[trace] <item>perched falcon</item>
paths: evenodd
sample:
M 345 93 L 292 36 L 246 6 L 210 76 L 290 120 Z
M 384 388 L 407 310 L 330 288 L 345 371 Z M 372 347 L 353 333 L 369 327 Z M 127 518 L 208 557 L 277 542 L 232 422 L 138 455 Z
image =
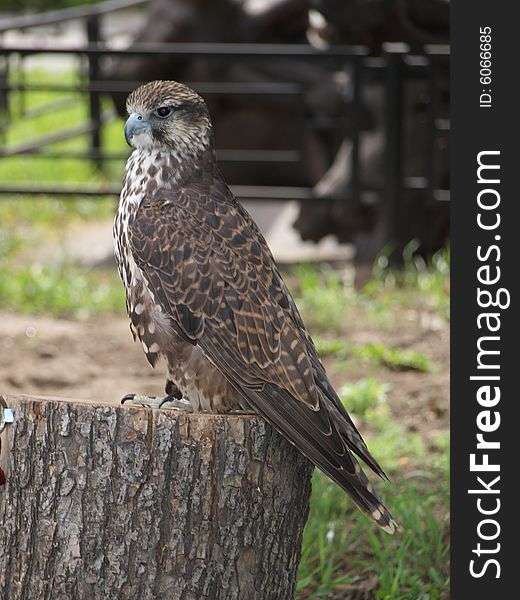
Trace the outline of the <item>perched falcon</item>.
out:
M 385 477 L 328 380 L 313 343 L 262 234 L 246 210 L 239 204 L 226 184 L 216 164 L 211 121 L 204 100 L 191 89 L 174 81 L 153 81 L 134 90 L 127 99 L 128 119 L 125 126 L 125 138 L 134 149 L 128 160 L 114 230 L 115 254 L 120 275 L 126 288 L 126 298 L 133 336 L 139 339 L 152 367 L 163 356 L 167 365 L 166 398 L 156 400 L 188 402 L 195 411 L 224 412 L 232 410 L 251 410 L 262 416 L 353 498 L 357 505 L 390 534 L 397 526 L 375 493 L 354 455 L 359 457 L 380 476 Z M 136 399 L 138 395 L 130 394 L 123 399 Z

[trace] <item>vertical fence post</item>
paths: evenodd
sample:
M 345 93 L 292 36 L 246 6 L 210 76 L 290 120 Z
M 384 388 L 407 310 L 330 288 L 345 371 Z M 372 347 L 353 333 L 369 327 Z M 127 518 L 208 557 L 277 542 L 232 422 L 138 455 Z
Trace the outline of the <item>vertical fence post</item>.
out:
M 436 163 L 437 155 L 436 147 L 437 137 L 437 120 L 439 117 L 439 84 L 438 79 L 439 73 L 438 64 L 435 54 L 429 54 L 428 81 L 429 102 L 427 111 L 428 115 L 428 158 L 427 162 L 428 168 L 427 176 L 428 180 L 427 185 L 427 193 L 426 202 L 431 203 L 435 200 L 435 190 L 437 186 L 437 167 Z
M 8 118 L 9 103 L 8 98 L 9 91 L 8 87 L 9 81 L 9 55 L 0 54 L 0 83 L 1 87 L 0 92 L 0 139 L 4 144 L 6 141 L 6 137 Z
M 89 100 L 89 112 L 90 120 L 94 127 L 91 133 L 91 150 L 94 157 L 94 162 L 98 168 L 102 168 L 101 135 L 101 107 L 100 96 L 98 92 L 92 89 L 92 83 L 98 81 L 100 76 L 99 61 L 99 56 L 94 54 L 88 54 L 88 64 Z M 86 22 L 88 43 L 90 44 L 99 42 L 100 38 L 100 16 L 95 14 L 89 16 Z
M 385 139 L 385 186 L 383 194 L 383 216 L 385 232 L 384 237 L 384 244 L 389 250 L 389 260 L 394 263 L 397 258 L 397 247 L 399 242 L 400 220 L 405 217 L 400 211 L 403 188 L 402 139 L 403 57 L 409 50 L 408 46 L 403 43 L 385 43 L 382 48 L 386 58 L 386 73 L 385 82 L 386 92 Z
M 20 116 L 25 116 L 27 108 L 27 97 L 25 73 L 25 66 L 24 64 L 26 56 L 25 54 L 21 53 L 18 58 L 16 66 L 17 72 L 17 76 L 16 78 L 17 82 L 22 88 L 21 92 L 18 97 L 18 105 L 17 109 Z
M 361 57 L 357 56 L 353 59 L 352 70 L 352 129 L 349 136 L 352 140 L 352 147 L 351 162 L 352 174 L 350 184 L 352 192 L 351 193 L 353 204 L 357 204 L 361 201 L 360 194 L 359 154 L 359 132 L 361 124 Z
M 353 92 L 352 97 L 352 128 L 350 134 L 352 142 L 351 163 L 351 200 L 353 204 L 360 204 L 361 200 L 362 184 L 360 174 L 360 140 L 362 98 L 362 77 L 363 57 L 356 55 L 353 60 L 352 75 Z

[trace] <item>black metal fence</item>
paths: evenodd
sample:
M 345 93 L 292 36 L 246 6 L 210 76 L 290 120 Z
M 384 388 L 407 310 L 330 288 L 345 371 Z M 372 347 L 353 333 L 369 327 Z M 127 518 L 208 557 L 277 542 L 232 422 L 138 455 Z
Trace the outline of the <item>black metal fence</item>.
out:
M 449 129 L 449 119 L 440 113 L 439 71 L 449 62 L 449 46 L 428 46 L 423 56 L 411 55 L 404 44 L 385 44 L 382 56 L 370 56 L 366 48 L 359 46 L 334 47 L 326 51 L 318 51 L 307 45 L 235 44 L 210 43 L 134 44 L 130 49 L 119 49 L 100 41 L 101 21 L 108 13 L 144 4 L 142 0 L 113 0 L 102 4 L 0 21 L 0 36 L 5 31 L 59 23 L 73 19 L 81 19 L 86 29 L 88 43 L 80 47 L 0 45 L 0 110 L 9 115 L 12 92 L 23 94 L 40 90 L 81 93 L 88 95 L 89 119 L 85 123 L 38 138 L 0 148 L 0 159 L 20 155 L 61 159 L 62 153 L 47 148 L 56 142 L 88 133 L 91 147 L 85 152 L 67 153 L 67 157 L 94 161 L 101 166 L 106 161 L 124 158 L 124 154 L 107 152 L 102 145 L 102 130 L 108 117 L 103 114 L 101 99 L 104 94 L 132 91 L 141 81 L 110 81 L 102 78 L 100 64 L 106 56 L 148 56 L 152 58 L 172 56 L 223 63 L 283 58 L 290 61 L 320 61 L 336 65 L 336 69 L 349 69 L 352 80 L 351 114 L 349 119 L 323 119 L 310 117 L 302 108 L 303 86 L 288 75 L 287 80 L 260 83 L 210 82 L 192 84 L 195 89 L 205 96 L 226 94 L 292 96 L 295 102 L 294 117 L 301 132 L 308 128 L 341 130 L 352 141 L 351 164 L 350 201 L 358 202 L 365 191 L 377 191 L 384 206 L 387 242 L 395 237 L 401 212 L 398 206 L 404 190 L 417 190 L 424 203 L 449 201 L 449 190 L 437 188 L 435 173 L 437 169 L 438 155 L 435 142 L 439 134 Z M 384 88 L 385 100 L 384 137 L 385 153 L 383 185 L 367 180 L 363 173 L 360 157 L 362 94 L 367 78 L 377 79 Z M 428 92 L 427 118 L 428 142 L 426 162 L 428 171 L 419 177 L 405 177 L 403 166 L 403 95 L 406 83 L 410 79 L 422 80 Z M 21 59 L 42 53 L 80 56 L 87 63 L 86 76 L 80 85 L 52 84 L 38 85 L 12 80 L 8 69 L 15 58 Z M 81 185 L 24 185 L 0 181 L 0 198 L 16 195 L 87 196 L 93 197 L 119 194 L 119 183 L 97 187 Z M 312 187 L 243 185 L 231 187 L 241 199 L 263 199 L 317 201 Z M 219 161 L 262 162 L 303 162 L 304 148 L 300 146 L 287 151 L 235 149 L 217 151 Z M 4 128 L 9 126 L 8 120 L 4 120 Z

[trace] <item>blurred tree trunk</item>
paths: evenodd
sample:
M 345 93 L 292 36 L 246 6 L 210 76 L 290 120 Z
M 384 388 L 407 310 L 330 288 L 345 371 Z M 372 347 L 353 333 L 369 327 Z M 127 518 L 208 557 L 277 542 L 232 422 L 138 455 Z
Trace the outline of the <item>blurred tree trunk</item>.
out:
M 260 418 L 252 415 L 228 415 L 187 414 L 170 411 L 13 396 L 6 397 L 7 405 L 15 409 L 15 422 L 7 425 L 1 435 L 2 445 L 1 466 L 6 474 L 6 484 L 0 488 L 0 600 L 86 600 L 211 599 L 284 600 L 293 598 L 301 549 L 302 533 L 307 517 L 312 467 L 308 461 Z

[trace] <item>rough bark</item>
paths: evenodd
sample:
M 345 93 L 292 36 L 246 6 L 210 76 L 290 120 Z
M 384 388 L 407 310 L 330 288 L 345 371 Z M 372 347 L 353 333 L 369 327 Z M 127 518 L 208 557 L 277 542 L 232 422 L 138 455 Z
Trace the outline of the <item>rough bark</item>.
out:
M 308 461 L 260 418 L 252 415 L 231 415 L 181 414 L 171 411 L 13 396 L 5 398 L 17 417 L 2 433 L 2 467 L 6 474 L 6 484 L 0 487 L 0 599 L 5 600 L 81 600 L 215 599 L 282 600 L 294 597 L 295 581 L 301 550 L 301 539 L 308 512 L 311 467 Z

